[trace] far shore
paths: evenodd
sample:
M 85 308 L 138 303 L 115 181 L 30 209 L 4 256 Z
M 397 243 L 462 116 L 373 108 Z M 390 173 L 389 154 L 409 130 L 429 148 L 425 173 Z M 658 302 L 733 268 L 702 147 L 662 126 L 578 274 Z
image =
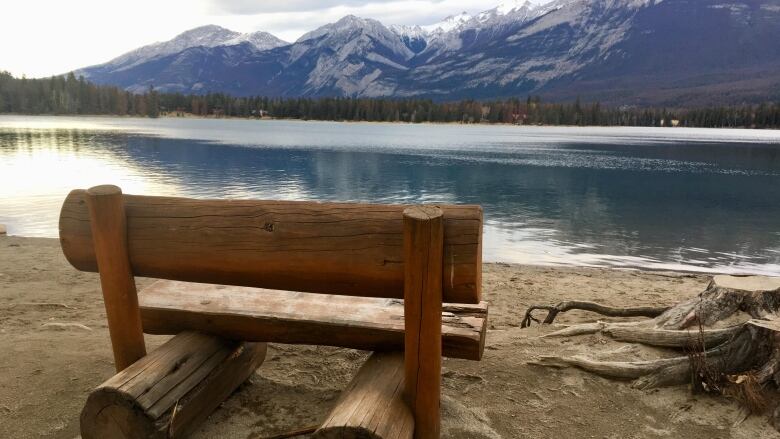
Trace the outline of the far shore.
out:
M 611 381 L 573 369 L 543 369 L 527 363 L 539 356 L 589 354 L 595 351 L 626 352 L 629 346 L 597 334 L 570 340 L 538 338 L 553 328 L 536 326 L 523 330 L 519 326 L 522 313 L 530 304 L 553 304 L 563 300 L 593 300 L 613 306 L 647 306 L 670 305 L 704 290 L 711 277 L 703 274 L 567 267 L 544 267 L 490 263 L 483 266 L 483 296 L 490 304 L 490 319 L 484 359 L 480 362 L 446 359 L 443 364 L 442 438 L 463 439 L 606 437 L 656 438 L 665 437 L 744 439 L 780 437 L 763 416 L 752 416 L 740 423 L 742 409 L 731 399 L 692 394 L 683 386 L 647 391 L 633 389 L 628 382 Z M 57 239 L 0 236 L 0 400 L 0 437 L 73 439 L 79 436 L 79 413 L 89 392 L 113 374 L 113 364 L 98 275 L 76 271 L 64 258 Z M 320 423 L 367 354 L 359 351 L 326 347 L 271 345 L 265 364 L 202 425 L 194 439 L 269 437 Z M 559 315 L 561 325 L 604 319 L 581 311 Z M 663 350 L 633 347 L 641 357 L 665 355 Z M 150 350 L 166 340 L 166 336 L 146 336 Z M 138 278 L 139 290 L 150 284 L 151 279 Z
M 35 114 L 13 113 L 0 113 L 0 117 L 4 116 L 59 117 L 70 117 L 77 118 L 81 117 L 100 118 L 140 119 L 144 120 L 165 119 L 188 119 L 221 120 L 264 121 L 322 122 L 356 124 L 387 124 L 420 125 L 463 126 L 490 126 L 513 127 L 537 127 L 570 128 L 651 128 L 680 130 L 681 129 L 703 129 L 759 131 L 780 131 L 780 130 L 749 127 L 726 127 L 708 128 L 679 126 L 671 127 L 654 127 L 639 125 L 561 125 L 539 124 L 529 124 L 478 122 L 434 122 L 424 121 L 418 122 L 396 121 L 368 121 L 314 119 L 292 118 L 258 117 L 225 116 L 207 115 L 198 115 L 191 113 L 172 114 L 173 112 L 161 113 L 158 118 L 145 117 L 133 115 L 85 114 Z

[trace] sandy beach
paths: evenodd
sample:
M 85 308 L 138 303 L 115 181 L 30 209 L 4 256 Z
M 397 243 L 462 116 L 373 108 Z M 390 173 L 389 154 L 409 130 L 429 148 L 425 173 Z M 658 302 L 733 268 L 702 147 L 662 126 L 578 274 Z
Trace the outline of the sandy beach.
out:
M 638 356 L 665 355 L 662 351 L 631 347 L 597 334 L 574 339 L 539 339 L 550 327 L 519 328 L 521 314 L 530 303 L 554 303 L 564 299 L 594 300 L 615 306 L 671 304 L 704 290 L 710 277 L 682 273 L 486 264 L 484 268 L 484 299 L 490 302 L 490 322 L 484 361 L 447 360 L 443 361 L 443 438 L 675 438 L 780 438 L 764 417 L 755 415 L 734 426 L 741 417 L 739 405 L 730 399 L 691 394 L 685 386 L 646 391 L 630 388 L 629 383 L 609 381 L 575 369 L 550 369 L 526 364 L 538 355 L 588 353 L 615 351 Z M 76 271 L 64 260 L 57 240 L 0 236 L 0 438 L 79 438 L 78 416 L 89 391 L 112 375 L 113 367 L 98 276 Z M 196 438 L 263 438 L 320 422 L 367 354 L 359 351 L 322 347 L 271 345 L 264 366 L 203 424 Z M 593 314 L 574 312 L 559 316 L 561 324 L 597 320 Z M 167 338 L 147 335 L 147 345 L 152 349 Z M 151 282 L 147 279 L 138 279 L 139 288 Z

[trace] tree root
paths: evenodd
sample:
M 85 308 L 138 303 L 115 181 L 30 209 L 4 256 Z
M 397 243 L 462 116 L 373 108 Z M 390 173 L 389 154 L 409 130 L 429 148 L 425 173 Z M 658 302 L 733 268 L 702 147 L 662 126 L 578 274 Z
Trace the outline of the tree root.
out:
M 657 329 L 647 326 L 645 322 L 631 322 L 617 323 L 598 322 L 575 325 L 541 336 L 541 338 L 572 337 L 571 336 L 592 334 L 600 332 L 618 341 L 642 344 L 661 347 L 685 348 L 701 343 L 706 348 L 714 347 L 727 341 L 739 331 L 742 326 L 735 326 L 722 329 L 710 329 L 698 331 Z
M 776 385 L 780 385 L 780 349 L 775 349 L 771 358 L 764 366 L 756 371 L 754 375 L 757 382 L 762 385 L 772 380 L 774 381 Z
M 643 322 L 608 323 L 601 321 L 597 322 L 573 325 L 564 328 L 541 336 L 539 337 L 544 338 L 569 337 L 573 336 L 593 334 L 609 329 L 615 328 L 619 326 L 637 326 Z
M 21 303 L 13 303 L 7 306 L 9 309 L 17 307 L 40 307 L 61 308 L 75 310 L 76 308 L 70 306 L 62 303 L 42 302 L 25 302 Z
M 40 326 L 44 328 L 49 328 L 57 330 L 64 330 L 72 328 L 79 329 L 87 331 L 92 331 L 92 328 L 80 323 L 67 323 L 51 322 L 47 322 L 49 323 L 44 323 Z
M 656 317 L 660 315 L 668 309 L 668 307 L 645 307 L 617 308 L 604 305 L 595 302 L 583 301 L 566 301 L 553 305 L 536 305 L 529 307 L 521 323 L 521 327 L 525 328 L 530 326 L 532 321 L 543 324 L 552 324 L 559 313 L 566 312 L 572 310 L 581 310 L 594 312 L 604 316 L 613 317 Z M 548 311 L 546 318 L 541 322 L 532 315 L 534 310 L 544 310 Z
M 761 330 L 747 326 L 741 326 L 731 340 L 711 349 L 695 352 L 688 355 L 648 361 L 602 361 L 583 356 L 560 357 L 556 356 L 544 356 L 527 364 L 551 367 L 566 367 L 573 366 L 604 377 L 633 380 L 632 387 L 646 389 L 684 384 L 696 380 L 703 380 L 714 378 L 722 379 L 731 374 L 735 374 L 761 366 L 758 372 L 754 374 L 756 381 L 762 384 L 766 376 L 774 376 L 780 368 L 780 352 L 775 351 L 773 356 L 769 358 L 769 349 L 765 343 L 753 341 L 767 338 Z M 705 376 L 705 370 L 712 370 L 714 377 Z M 707 383 L 708 387 L 713 388 L 712 383 Z M 696 355 L 696 360 L 691 358 Z
M 658 371 L 663 368 L 671 366 L 684 365 L 688 367 L 688 357 L 677 357 L 669 359 L 646 361 L 632 361 L 628 362 L 608 361 L 601 361 L 578 355 L 569 357 L 547 356 L 540 357 L 538 360 L 529 362 L 528 364 L 541 366 L 561 368 L 571 366 L 577 367 L 600 376 L 611 378 L 628 379 L 636 379 Z
M 646 320 L 627 322 L 595 322 L 573 325 L 541 337 L 565 337 L 601 333 L 619 341 L 674 349 L 683 354 L 669 358 L 645 361 L 623 361 L 599 360 L 580 355 L 566 357 L 544 356 L 528 364 L 550 367 L 576 367 L 607 378 L 631 380 L 634 388 L 645 389 L 690 383 L 693 390 L 729 395 L 738 400 L 749 413 L 765 412 L 768 408 L 767 389 L 780 387 L 780 278 L 716 276 L 706 290 L 697 296 L 672 307 L 613 308 L 591 302 L 565 301 L 553 306 L 539 305 L 530 307 L 523 318 L 522 327 L 527 327 L 533 322 L 551 324 L 559 313 L 575 309 L 595 312 L 610 317 L 650 317 Z M 729 320 L 732 325 L 724 328 L 711 328 L 715 324 L 732 317 L 739 311 L 753 318 L 734 325 L 736 319 Z M 533 310 L 548 310 L 548 316 L 541 322 L 532 316 Z M 780 431 L 780 405 L 773 413 L 773 422 Z
M 737 326 L 720 329 L 703 329 L 699 331 L 679 330 L 672 330 L 613 325 L 607 325 L 602 332 L 619 341 L 662 347 L 683 348 L 690 348 L 696 346 L 702 346 L 706 349 L 725 343 L 736 335 L 743 327 Z

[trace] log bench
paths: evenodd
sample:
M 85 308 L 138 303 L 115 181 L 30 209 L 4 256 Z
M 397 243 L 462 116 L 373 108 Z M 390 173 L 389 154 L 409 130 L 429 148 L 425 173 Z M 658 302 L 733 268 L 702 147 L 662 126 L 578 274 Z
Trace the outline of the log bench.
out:
M 99 272 L 117 374 L 91 392 L 81 416 L 82 438 L 112 438 L 183 437 L 190 433 L 264 361 L 267 342 L 327 345 L 375 351 L 358 371 L 314 437 L 439 438 L 440 430 L 441 355 L 478 361 L 483 353 L 488 309 L 481 299 L 481 259 L 482 213 L 480 206 L 418 206 L 274 201 L 199 200 L 180 198 L 124 195 L 117 186 L 102 186 L 70 192 L 60 214 L 60 242 L 67 260 L 78 270 Z M 147 355 L 143 333 L 175 336 Z M 138 293 L 135 275 L 160 279 Z

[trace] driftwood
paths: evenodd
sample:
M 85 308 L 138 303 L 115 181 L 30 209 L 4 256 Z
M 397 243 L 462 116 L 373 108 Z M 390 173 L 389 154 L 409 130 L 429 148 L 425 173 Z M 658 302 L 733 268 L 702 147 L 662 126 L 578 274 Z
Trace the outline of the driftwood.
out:
M 595 312 L 602 315 L 612 317 L 656 317 L 666 311 L 669 307 L 649 307 L 619 308 L 611 307 L 593 302 L 583 301 L 566 301 L 553 305 L 535 305 L 530 307 L 526 312 L 521 324 L 522 328 L 530 327 L 532 321 L 545 324 L 552 324 L 559 313 L 571 310 L 582 310 Z M 544 310 L 548 311 L 546 318 L 541 322 L 537 319 L 533 317 L 533 311 Z
M 757 276 L 714 276 L 707 289 L 696 297 L 668 308 L 614 308 L 590 302 L 566 302 L 553 306 L 532 306 L 523 318 L 523 326 L 527 327 L 531 321 L 540 321 L 532 316 L 532 311 L 540 309 L 550 311 L 543 323 L 552 323 L 558 313 L 576 309 L 595 312 L 607 316 L 631 317 L 646 316 L 651 319 L 622 322 L 599 322 L 574 325 L 547 334 L 542 337 L 568 337 L 586 334 L 600 333 L 619 341 L 676 349 L 680 354 L 674 357 L 647 361 L 620 361 L 598 360 L 585 356 L 560 357 L 556 356 L 543 356 L 529 363 L 549 367 L 576 367 L 609 378 L 633 380 L 632 386 L 644 389 L 690 383 L 696 390 L 727 394 L 738 399 L 752 412 L 761 412 L 768 408 L 769 392 L 776 392 L 780 383 L 780 279 Z M 775 426 L 780 428 L 780 406 L 771 414 Z

